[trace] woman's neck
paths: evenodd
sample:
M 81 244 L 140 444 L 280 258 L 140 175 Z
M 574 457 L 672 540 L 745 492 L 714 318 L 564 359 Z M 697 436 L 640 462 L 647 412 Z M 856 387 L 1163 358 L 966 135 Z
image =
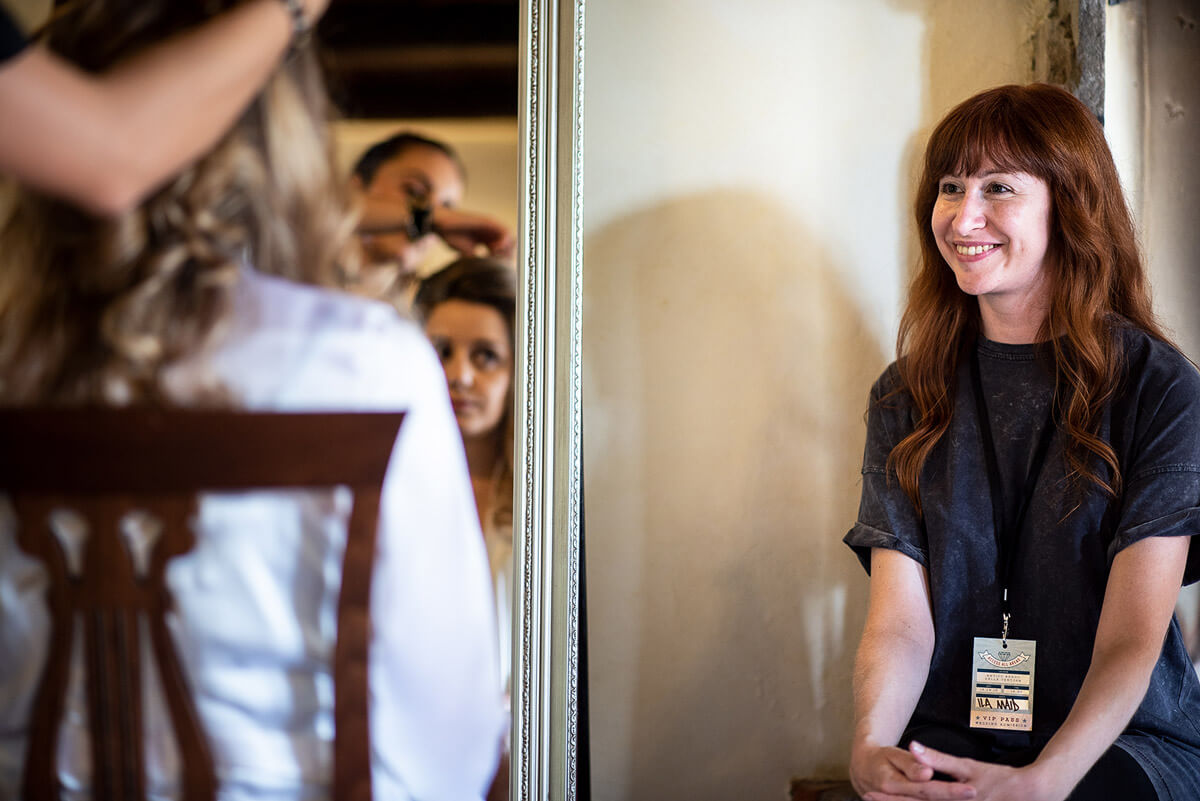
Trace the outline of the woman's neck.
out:
M 495 431 L 475 437 L 464 438 L 464 443 L 467 459 L 469 473 L 473 481 L 484 480 L 492 478 L 495 472 L 495 466 L 502 452 L 502 427 L 498 427 Z
M 1048 304 L 1041 297 L 982 296 L 978 298 L 983 336 L 992 341 L 1007 344 L 1031 344 L 1039 341 L 1042 328 L 1048 312 Z

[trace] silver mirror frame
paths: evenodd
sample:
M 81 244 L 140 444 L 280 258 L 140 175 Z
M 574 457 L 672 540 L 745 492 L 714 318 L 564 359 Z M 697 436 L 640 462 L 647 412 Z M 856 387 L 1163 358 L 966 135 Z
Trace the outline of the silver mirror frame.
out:
M 510 797 L 518 801 L 573 801 L 576 797 L 582 454 L 581 408 L 583 23 L 585 0 L 521 0 L 521 198 L 517 340 L 518 346 L 514 525 L 516 563 Z

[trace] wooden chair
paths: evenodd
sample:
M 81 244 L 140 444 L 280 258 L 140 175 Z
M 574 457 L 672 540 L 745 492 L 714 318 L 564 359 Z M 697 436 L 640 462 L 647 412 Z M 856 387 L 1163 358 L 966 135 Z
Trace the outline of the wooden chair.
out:
M 0 411 L 0 491 L 9 494 L 17 516 L 19 545 L 46 565 L 50 578 L 47 602 L 53 620 L 49 652 L 32 713 L 21 798 L 57 799 L 56 758 L 77 620 L 81 624 L 92 753 L 93 799 L 145 799 L 140 680 L 143 669 L 139 633 L 146 630 L 182 763 L 181 784 L 185 801 L 210 801 L 217 789 L 212 757 L 164 618 L 173 603 L 163 579 L 167 560 L 190 550 L 195 540 L 189 525 L 199 491 L 349 486 L 354 494 L 338 608 L 338 629 L 334 660 L 335 704 L 333 798 L 339 801 L 367 801 L 371 797 L 367 681 L 370 583 L 382 480 L 404 414 L 288 414 L 156 409 L 44 408 Z M 120 525 L 130 510 L 148 511 L 163 524 L 148 559 L 138 560 Z M 48 520 L 62 508 L 72 509 L 85 519 L 89 533 L 80 561 L 59 541 Z
M 790 787 L 790 801 L 859 801 L 859 797 L 854 791 L 849 781 L 842 779 L 802 779 L 798 778 L 792 780 Z

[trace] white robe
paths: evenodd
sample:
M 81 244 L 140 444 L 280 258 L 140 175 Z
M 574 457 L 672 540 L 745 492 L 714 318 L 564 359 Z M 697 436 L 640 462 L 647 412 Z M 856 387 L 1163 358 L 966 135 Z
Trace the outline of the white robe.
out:
M 495 768 L 505 719 L 496 685 L 497 649 L 489 571 L 460 440 L 439 364 L 419 329 L 381 304 L 244 271 L 227 332 L 216 346 L 171 368 L 165 380 L 171 393 L 186 398 L 204 385 L 219 384 L 247 409 L 289 411 L 408 411 L 385 478 L 371 605 L 370 683 L 373 787 L 375 799 L 481 799 Z M 178 605 L 172 628 L 196 692 L 198 711 L 212 738 L 222 800 L 325 798 L 331 774 L 332 696 L 331 665 L 349 493 L 334 491 L 205 496 L 199 508 L 197 547 L 171 563 L 167 579 Z M 46 580 L 41 566 L 19 551 L 9 515 L 0 520 L 0 799 L 17 797 L 29 701 L 47 649 L 48 615 L 42 599 Z M 155 745 L 148 772 L 154 794 L 173 798 L 176 758 L 162 704 L 154 700 L 147 712 L 147 740 Z M 60 738 L 59 767 L 65 788 L 87 798 L 88 735 L 75 715 Z M 85 716 L 82 693 L 75 693 L 70 704 Z

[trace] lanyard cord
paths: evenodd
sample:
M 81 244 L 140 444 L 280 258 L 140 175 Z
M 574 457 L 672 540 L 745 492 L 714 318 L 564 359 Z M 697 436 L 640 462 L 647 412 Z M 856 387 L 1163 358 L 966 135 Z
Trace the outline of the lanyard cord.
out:
M 971 376 L 985 459 L 992 505 L 993 527 L 998 556 L 997 573 L 1002 592 L 1001 606 L 1002 616 L 1002 640 L 1005 647 L 1011 614 L 1009 591 L 1019 538 L 1035 487 L 1043 467 L 1056 426 L 1055 413 L 1055 399 L 1051 400 L 1050 408 L 1022 488 L 1019 507 L 1011 521 L 1008 515 L 1010 508 L 1006 501 L 985 397 L 982 386 L 977 348 L 971 350 Z

